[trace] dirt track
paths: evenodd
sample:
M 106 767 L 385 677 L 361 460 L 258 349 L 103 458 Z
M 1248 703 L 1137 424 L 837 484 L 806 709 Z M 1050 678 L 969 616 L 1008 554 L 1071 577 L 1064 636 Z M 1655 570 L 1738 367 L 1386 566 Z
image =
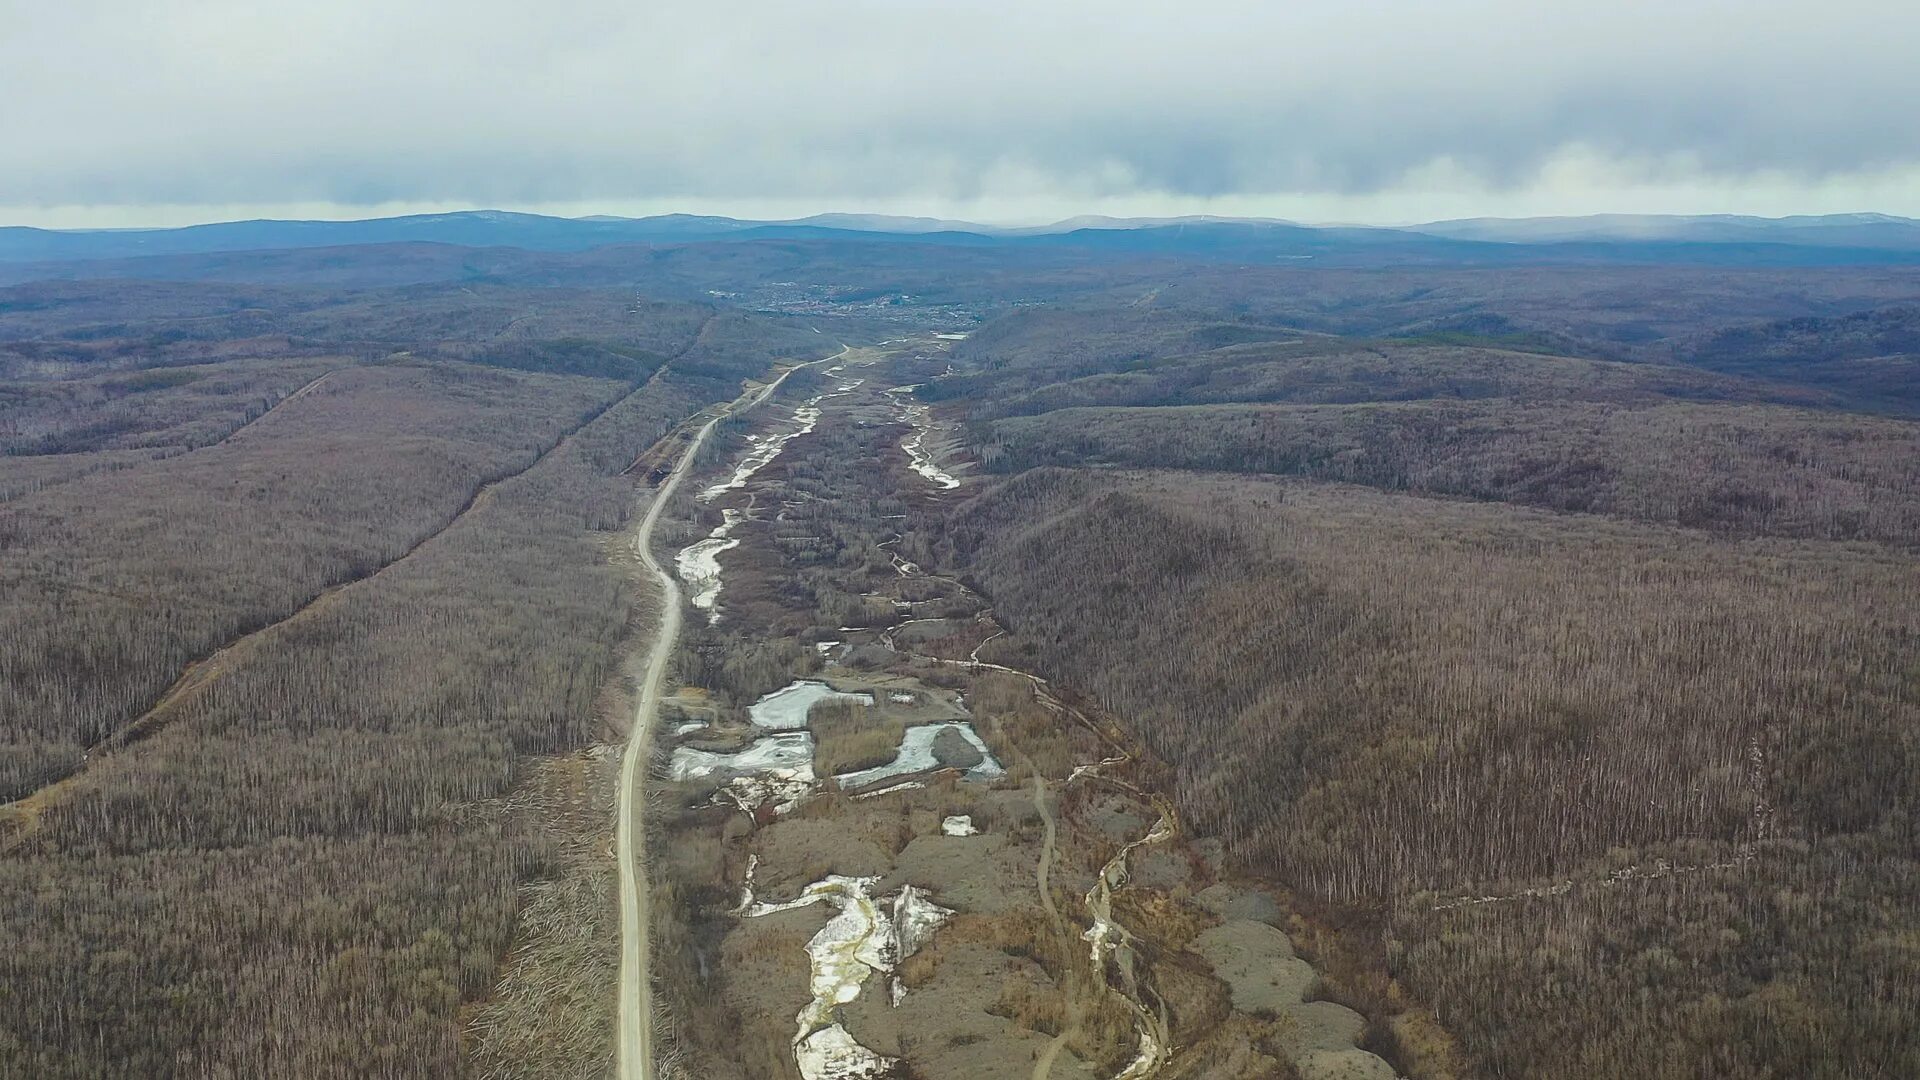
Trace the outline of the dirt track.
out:
M 633 538 L 634 552 L 661 589 L 661 617 L 636 699 L 635 714 L 622 760 L 617 812 L 616 839 L 621 911 L 621 952 L 618 1013 L 617 1068 L 618 1080 L 654 1080 L 655 1069 L 650 972 L 648 899 L 644 873 L 644 830 L 635 817 L 643 801 L 641 787 L 645 764 L 649 761 L 660 691 L 680 628 L 683 604 L 677 583 L 652 555 L 651 541 L 659 516 L 694 463 L 700 448 L 719 421 L 763 403 L 802 364 L 782 372 L 776 379 L 730 403 L 697 429 L 665 482 L 657 490 Z M 849 352 L 845 347 L 839 355 L 809 362 L 822 363 Z

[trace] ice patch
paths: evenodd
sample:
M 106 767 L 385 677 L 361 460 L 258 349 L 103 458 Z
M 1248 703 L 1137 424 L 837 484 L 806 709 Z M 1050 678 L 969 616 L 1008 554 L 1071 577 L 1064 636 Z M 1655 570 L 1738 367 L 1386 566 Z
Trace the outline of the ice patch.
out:
M 803 1080 L 873 1080 L 890 1074 L 898 1062 L 859 1044 L 837 1020 L 838 1009 L 856 1000 L 869 976 L 878 973 L 890 981 L 890 999 L 897 1005 L 906 991 L 895 975 L 899 962 L 917 951 L 954 913 L 928 900 L 924 891 L 907 884 L 893 900 L 887 913 L 870 893 L 879 878 L 832 875 L 810 885 L 794 900 L 776 903 L 751 902 L 751 878 L 744 898 L 746 918 L 754 918 L 826 902 L 837 911 L 805 946 L 811 962 L 810 992 L 813 998 L 799 1011 L 793 1044 L 796 1062 Z
M 824 682 L 804 679 L 765 696 L 748 708 L 749 721 L 760 727 L 776 731 L 791 731 L 805 729 L 809 712 L 815 703 L 833 700 L 852 701 L 867 705 L 875 704 L 873 696 L 867 693 L 846 693 L 837 691 Z
M 710 623 L 718 620 L 717 599 L 722 587 L 721 567 L 718 559 L 719 555 L 739 545 L 740 540 L 729 536 L 731 530 L 747 516 L 743 510 L 729 508 L 723 511 L 723 521 L 705 538 L 681 550 L 675 557 L 676 573 L 687 586 L 689 601 L 698 609 L 708 611 Z
M 906 790 L 923 789 L 927 786 L 923 781 L 915 780 L 909 780 L 863 792 L 850 797 L 855 800 L 862 800 L 874 798 Z
M 879 1080 L 892 1074 L 894 1061 L 857 1043 L 841 1024 L 831 1023 L 798 1039 L 795 1044 L 796 1063 L 804 1080 Z
M 911 470 L 946 489 L 953 489 L 960 486 L 960 481 L 939 467 L 930 451 L 924 449 L 924 445 L 931 432 L 930 409 L 924 404 L 915 404 L 905 407 L 905 419 L 915 427 L 914 433 L 902 442 L 902 449 L 909 455 Z
M 712 800 L 715 805 L 730 805 L 751 815 L 756 814 L 763 806 L 771 805 L 776 815 L 788 814 L 815 793 L 817 785 L 811 777 L 801 778 L 790 774 L 790 770 L 776 770 L 771 774 L 760 776 L 739 776 L 731 778 L 715 792 Z
M 747 437 L 750 448 L 728 480 L 710 486 L 697 496 L 700 501 L 710 501 L 730 490 L 743 487 L 753 474 L 777 458 L 789 441 L 813 431 L 821 415 L 820 409 L 815 404 L 820 398 L 796 408 L 792 420 L 800 425 L 797 429 L 782 433 Z
M 939 764 L 932 751 L 933 742 L 945 730 L 955 730 L 982 755 L 983 760 L 963 774 L 966 779 L 989 780 L 1005 774 L 1004 770 L 981 740 L 970 723 L 963 721 L 949 721 L 909 728 L 904 733 L 895 759 L 887 764 L 835 777 L 843 788 L 856 788 L 893 776 L 926 771 L 936 768 Z
M 810 782 L 814 779 L 813 764 L 814 742 L 811 732 L 795 731 L 768 735 L 733 753 L 721 753 L 683 746 L 675 748 L 670 759 L 670 775 L 676 780 L 702 779 L 721 773 L 764 773 L 778 779 Z

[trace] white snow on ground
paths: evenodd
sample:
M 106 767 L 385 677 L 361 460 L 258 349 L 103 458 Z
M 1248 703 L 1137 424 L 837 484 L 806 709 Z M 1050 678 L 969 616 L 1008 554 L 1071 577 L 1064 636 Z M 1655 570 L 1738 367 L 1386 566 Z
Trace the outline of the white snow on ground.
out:
M 945 836 L 960 837 L 977 835 L 981 832 L 974 824 L 970 815 L 955 815 L 944 818 L 942 825 L 942 831 Z
M 730 805 L 753 816 L 764 806 L 771 804 L 776 815 L 788 814 L 817 791 L 818 786 L 811 776 L 802 777 L 789 770 L 776 769 L 765 775 L 733 777 L 713 794 L 714 805 Z
M 969 335 L 966 333 L 940 333 L 933 336 L 941 340 L 957 341 L 966 339 Z
M 760 729 L 771 732 L 732 754 L 685 746 L 675 747 L 669 763 L 670 775 L 677 780 L 696 780 L 723 775 L 727 780 L 714 795 L 716 803 L 735 806 L 750 813 L 770 803 L 777 814 L 790 812 L 819 788 L 813 766 L 814 738 L 805 728 L 810 708 L 822 700 L 846 700 L 872 705 L 872 694 L 838 692 L 824 682 L 803 679 L 764 697 L 748 709 L 749 719 Z M 679 733 L 695 730 L 706 725 L 694 724 Z
M 791 731 L 806 728 L 809 711 L 813 705 L 822 701 L 852 701 L 867 705 L 875 704 L 873 696 L 867 693 L 847 693 L 836 691 L 826 683 L 812 680 L 801 680 L 763 697 L 748 708 L 749 721 L 760 727 L 777 731 Z
M 966 779 L 985 780 L 1003 775 L 1004 771 L 969 723 L 962 721 L 948 721 L 909 728 L 905 731 L 896 758 L 888 764 L 841 775 L 836 778 L 843 788 L 855 788 L 892 776 L 929 770 L 939 766 L 932 752 L 933 742 L 943 730 L 956 729 L 983 757 L 981 763 L 963 773 Z
M 841 1024 L 836 1022 L 810 1032 L 795 1042 L 796 1063 L 804 1080 L 875 1080 L 892 1075 L 894 1059 L 883 1056 L 857 1043 Z
M 810 1002 L 799 1011 L 793 1044 L 797 1066 L 804 1080 L 873 1080 L 890 1074 L 897 1062 L 860 1045 L 835 1018 L 839 1009 L 857 999 L 869 975 L 877 973 L 890 980 L 890 997 L 896 1005 L 906 991 L 894 974 L 899 962 L 919 949 L 954 913 L 928 900 L 924 892 L 908 884 L 893 900 L 889 913 L 870 894 L 879 878 L 830 875 L 808 886 L 795 900 L 776 903 L 753 902 L 745 905 L 744 917 L 754 918 L 824 902 L 838 910 L 805 946 L 811 961 Z
M 1106 979 L 1111 955 L 1130 942 L 1131 934 L 1112 920 L 1111 901 L 1112 890 L 1125 883 L 1129 872 L 1128 860 L 1134 849 L 1168 840 L 1174 833 L 1172 821 L 1163 814 L 1147 834 L 1123 847 L 1101 870 L 1094 886 L 1085 896 L 1085 903 L 1093 924 L 1081 935 L 1089 944 L 1093 969 Z M 1136 1057 L 1112 1080 L 1143 1080 L 1156 1072 L 1167 1054 L 1163 1015 L 1159 1023 L 1136 997 L 1128 993 L 1126 999 L 1135 1012 L 1139 1042 Z
M 874 798 L 907 790 L 924 789 L 926 785 L 923 781 L 915 780 L 908 780 L 863 792 L 859 794 L 851 796 L 852 799 L 859 800 Z
M 738 465 L 729 479 L 711 486 L 701 492 L 698 497 L 702 501 L 710 501 L 728 491 L 742 487 L 752 475 L 779 456 L 787 442 L 813 431 L 822 413 L 816 404 L 821 398 L 817 397 L 796 409 L 792 419 L 801 426 L 794 430 L 782 433 L 747 437 L 751 448 Z
M 906 418 L 915 428 L 914 432 L 901 443 L 902 448 L 909 456 L 911 469 L 931 482 L 948 489 L 960 487 L 960 481 L 939 467 L 931 453 L 923 448 L 926 440 L 931 433 L 930 411 L 927 405 L 916 404 L 905 407 Z
M 744 511 L 730 508 L 723 511 L 723 522 L 705 538 L 681 550 L 675 557 L 676 573 L 686 585 L 690 602 L 699 609 L 708 611 L 710 623 L 718 620 L 717 599 L 722 587 L 721 567 L 718 560 L 719 555 L 737 546 L 741 540 L 729 537 L 729 533 L 746 516 Z

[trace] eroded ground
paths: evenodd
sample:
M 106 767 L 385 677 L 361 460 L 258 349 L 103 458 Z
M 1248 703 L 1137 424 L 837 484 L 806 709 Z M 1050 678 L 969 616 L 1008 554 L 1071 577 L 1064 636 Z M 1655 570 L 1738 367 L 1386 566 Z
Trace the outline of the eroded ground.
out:
M 683 635 L 677 691 L 664 708 L 653 798 L 656 975 L 667 1010 L 668 1071 L 688 1076 L 982 1078 L 1305 1077 L 1391 1080 L 1395 1070 L 1358 1046 L 1366 1021 L 1318 994 L 1316 974 L 1283 930 L 1288 915 L 1269 893 L 1226 877 L 1212 848 L 1182 835 L 1167 803 L 1154 793 L 1155 772 L 1097 711 L 1018 668 L 1018 643 L 993 622 L 989 600 L 939 572 L 936 538 L 947 508 L 969 495 L 968 467 L 938 416 L 900 388 L 940 374 L 947 340 L 925 337 L 858 351 L 795 380 L 705 466 L 708 480 L 682 501 L 678 567 L 689 595 L 711 615 Z

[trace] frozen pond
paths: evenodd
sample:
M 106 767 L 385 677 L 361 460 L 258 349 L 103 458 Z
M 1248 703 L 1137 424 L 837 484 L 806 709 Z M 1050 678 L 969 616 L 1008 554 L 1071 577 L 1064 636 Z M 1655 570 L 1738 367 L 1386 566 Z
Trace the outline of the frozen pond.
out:
M 866 693 L 842 693 L 820 681 L 802 680 L 763 697 L 749 708 L 748 715 L 751 722 L 760 727 L 777 731 L 792 731 L 806 728 L 809 711 L 813 705 L 823 701 L 849 701 L 867 705 L 874 704 L 873 695 Z
M 677 780 L 700 779 L 722 773 L 763 773 L 785 780 L 810 781 L 814 779 L 813 767 L 814 741 L 810 732 L 796 731 L 768 735 L 733 753 L 721 753 L 683 746 L 674 748 L 670 763 L 670 775 Z
M 932 770 L 940 765 L 933 751 L 934 742 L 944 731 L 956 731 L 981 757 L 981 761 L 964 772 L 964 778 L 975 780 L 989 780 L 1004 774 L 1004 770 L 995 759 L 969 723 L 962 721 L 949 721 L 908 728 L 903 735 L 900 747 L 894 760 L 888 764 L 841 775 L 836 778 L 843 788 L 855 788 L 894 776 Z

